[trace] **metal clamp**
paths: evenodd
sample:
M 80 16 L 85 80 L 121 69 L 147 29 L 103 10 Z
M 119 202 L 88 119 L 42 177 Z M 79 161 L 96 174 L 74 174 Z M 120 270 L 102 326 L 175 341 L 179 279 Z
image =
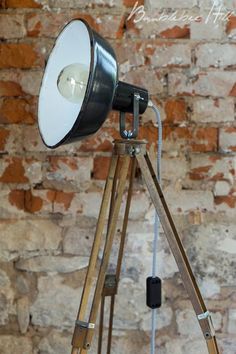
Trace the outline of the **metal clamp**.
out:
M 105 278 L 105 280 L 104 287 L 107 288 L 115 288 L 117 286 L 116 275 L 114 274 L 107 274 Z
M 128 152 L 131 157 L 138 155 L 141 151 L 140 147 L 138 146 L 129 146 L 128 148 Z
M 133 122 L 133 130 L 126 130 L 125 125 L 125 112 L 120 112 L 120 134 L 122 138 L 127 139 L 137 138 L 138 134 L 139 124 L 139 102 L 142 98 L 138 93 L 134 93 L 133 104 L 133 117 L 134 115 Z
M 207 320 L 210 328 L 210 333 L 206 332 L 205 335 L 206 339 L 210 339 L 210 338 L 215 336 L 215 330 L 213 324 L 211 315 L 209 311 L 205 311 L 207 312 L 197 315 L 198 320 L 201 321 L 203 320 Z
M 200 314 L 196 317 L 198 317 L 198 320 L 202 320 L 207 319 L 211 316 L 209 311 L 205 311 L 207 312 Z
M 93 329 L 95 328 L 95 324 L 82 321 L 78 320 L 77 319 L 75 323 L 76 325 L 77 326 L 88 329 Z

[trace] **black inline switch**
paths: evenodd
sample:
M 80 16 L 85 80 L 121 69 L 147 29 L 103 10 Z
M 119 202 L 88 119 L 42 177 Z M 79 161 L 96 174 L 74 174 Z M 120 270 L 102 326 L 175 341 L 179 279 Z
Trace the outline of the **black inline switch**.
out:
M 162 303 L 162 293 L 161 286 L 162 282 L 160 278 L 156 277 L 148 277 L 146 281 L 146 305 L 152 309 L 160 308 Z

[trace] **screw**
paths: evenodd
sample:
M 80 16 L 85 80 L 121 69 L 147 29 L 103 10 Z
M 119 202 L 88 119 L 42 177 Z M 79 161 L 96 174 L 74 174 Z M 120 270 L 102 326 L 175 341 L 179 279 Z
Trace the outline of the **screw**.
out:
M 135 153 L 135 150 L 132 145 L 131 147 L 130 145 L 128 152 L 129 150 L 129 153 L 132 157 Z

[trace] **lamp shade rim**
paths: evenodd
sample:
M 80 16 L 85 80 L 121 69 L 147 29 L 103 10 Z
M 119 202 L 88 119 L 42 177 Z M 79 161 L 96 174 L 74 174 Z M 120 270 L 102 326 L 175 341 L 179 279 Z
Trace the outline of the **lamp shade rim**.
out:
M 77 22 L 81 22 L 85 25 L 88 32 L 89 37 L 90 41 L 90 53 L 91 57 L 89 69 L 89 73 L 86 90 L 85 93 L 81 108 L 74 123 L 71 128 L 65 135 L 62 139 L 61 139 L 55 144 L 49 144 L 46 142 L 42 132 L 39 125 L 39 132 L 42 140 L 44 144 L 47 148 L 54 149 L 61 145 L 66 143 L 66 142 L 70 137 L 74 130 L 78 128 L 79 122 L 79 118 L 85 109 L 86 106 L 88 102 L 88 98 L 92 83 L 93 79 L 94 67 L 94 37 L 92 28 L 89 25 L 87 21 L 81 18 L 77 18 L 79 19 L 73 19 L 67 22 L 65 26 L 60 31 L 50 52 L 48 59 L 49 60 L 51 55 L 57 44 L 62 34 L 72 23 Z M 43 84 L 44 77 L 41 82 L 40 88 L 40 92 L 41 91 Z M 39 111 L 39 106 L 38 108 L 38 113 Z
M 86 20 L 82 19 L 73 19 L 66 24 L 58 36 L 49 56 L 40 90 L 38 113 L 40 135 L 45 145 L 49 148 L 54 149 L 61 145 L 85 138 L 97 132 L 103 124 L 108 114 L 112 109 L 112 105 L 118 83 L 118 66 L 116 56 L 114 51 L 110 44 L 93 29 L 90 26 Z M 72 65 L 86 63 L 87 65 L 83 95 L 78 102 L 70 100 L 69 96 L 67 97 L 63 86 L 58 86 L 59 81 L 62 76 L 65 83 L 70 80 L 80 83 L 80 76 L 71 69 Z M 63 77 L 63 72 L 67 70 L 68 77 Z

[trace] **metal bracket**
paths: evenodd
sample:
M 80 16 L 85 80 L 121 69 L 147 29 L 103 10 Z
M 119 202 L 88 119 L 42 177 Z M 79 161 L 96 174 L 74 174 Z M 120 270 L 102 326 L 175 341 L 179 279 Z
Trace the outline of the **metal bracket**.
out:
M 127 131 L 125 127 L 125 112 L 120 112 L 120 134 L 122 138 L 127 139 L 132 139 L 137 138 L 138 134 L 139 124 L 139 102 L 141 98 L 141 97 L 138 93 L 134 93 L 133 106 L 133 130 L 129 130 Z
M 141 152 L 141 150 L 139 146 L 129 146 L 128 148 L 128 152 L 130 156 L 134 157 L 135 156 Z
M 77 319 L 75 323 L 76 325 L 77 326 L 88 329 L 93 329 L 95 328 L 95 324 L 82 321 L 78 320 Z
M 215 330 L 213 324 L 211 315 L 209 311 L 205 311 L 207 312 L 198 315 L 197 317 L 199 321 L 206 320 L 207 320 L 210 328 L 210 333 L 208 332 L 205 333 L 205 338 L 208 339 L 209 339 L 215 336 Z
M 105 280 L 103 291 L 103 295 L 105 296 L 109 296 L 116 295 L 117 293 L 117 284 L 116 275 L 114 274 L 107 274 Z

